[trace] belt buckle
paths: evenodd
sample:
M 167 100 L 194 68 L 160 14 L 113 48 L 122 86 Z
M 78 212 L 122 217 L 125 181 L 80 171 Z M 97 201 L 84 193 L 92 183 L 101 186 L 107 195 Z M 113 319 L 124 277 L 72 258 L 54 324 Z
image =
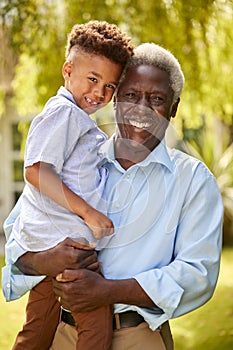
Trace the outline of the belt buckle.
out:
M 119 314 L 117 312 L 115 315 L 114 313 L 116 328 L 116 330 L 120 330 L 121 329 L 120 318 Z

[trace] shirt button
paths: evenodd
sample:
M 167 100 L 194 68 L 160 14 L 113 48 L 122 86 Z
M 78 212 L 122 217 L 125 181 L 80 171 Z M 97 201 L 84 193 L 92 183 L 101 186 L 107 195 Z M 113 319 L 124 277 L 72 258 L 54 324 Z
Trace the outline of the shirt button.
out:
M 10 288 L 10 283 L 7 283 L 6 287 L 9 288 Z
M 128 179 L 132 176 L 129 174 L 127 174 L 126 177 Z

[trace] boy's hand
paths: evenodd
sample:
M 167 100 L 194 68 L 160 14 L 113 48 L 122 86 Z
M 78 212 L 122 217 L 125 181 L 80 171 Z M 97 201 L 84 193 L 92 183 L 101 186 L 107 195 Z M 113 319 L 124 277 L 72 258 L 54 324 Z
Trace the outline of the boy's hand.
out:
M 106 236 L 112 235 L 114 232 L 114 227 L 112 221 L 106 216 L 93 208 L 91 208 L 87 213 L 85 216 L 84 220 L 85 222 L 92 231 L 93 235 L 96 239 L 100 239 Z
M 77 242 L 79 250 L 80 249 L 89 250 L 93 250 L 95 249 L 97 244 L 94 242 L 89 242 L 86 238 L 82 237 L 77 237 L 79 238 L 72 238 L 73 241 Z

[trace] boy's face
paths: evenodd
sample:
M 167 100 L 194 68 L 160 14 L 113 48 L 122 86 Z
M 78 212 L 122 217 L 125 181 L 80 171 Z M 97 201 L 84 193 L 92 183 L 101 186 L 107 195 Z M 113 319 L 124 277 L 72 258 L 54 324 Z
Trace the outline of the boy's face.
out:
M 122 68 L 120 64 L 115 63 L 103 56 L 82 52 L 77 55 L 73 61 L 64 63 L 62 72 L 65 80 L 65 86 L 72 94 L 78 106 L 86 112 L 90 114 L 95 112 L 99 109 L 103 107 L 110 101 L 118 83 L 122 70 Z

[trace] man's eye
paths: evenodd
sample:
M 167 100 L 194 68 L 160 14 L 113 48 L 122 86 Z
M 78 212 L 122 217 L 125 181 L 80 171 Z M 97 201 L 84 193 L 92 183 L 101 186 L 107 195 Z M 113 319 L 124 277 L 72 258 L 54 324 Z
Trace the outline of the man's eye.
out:
M 134 93 L 127 93 L 126 95 L 125 93 L 125 98 L 129 100 L 132 100 L 137 98 L 136 94 Z
M 158 106 L 164 103 L 164 99 L 162 97 L 158 96 L 151 96 L 150 98 L 150 102 L 154 105 Z

